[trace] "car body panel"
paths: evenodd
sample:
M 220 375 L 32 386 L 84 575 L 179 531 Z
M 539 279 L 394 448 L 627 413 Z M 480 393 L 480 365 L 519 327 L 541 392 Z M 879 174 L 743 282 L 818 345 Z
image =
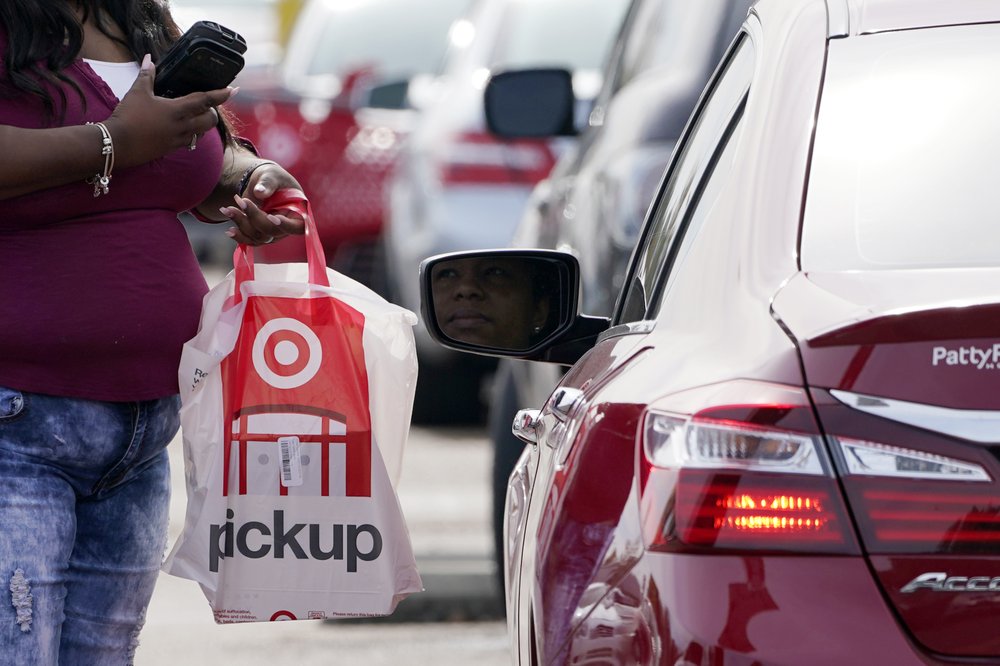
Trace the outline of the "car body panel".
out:
M 773 664 L 831 666 L 847 664 L 917 666 L 931 663 L 920 656 L 899 632 L 891 608 L 866 579 L 871 577 L 864 562 L 857 558 L 829 557 L 796 558 L 776 556 L 744 557 L 649 553 L 605 596 L 573 637 L 570 663 L 682 664 L 695 666 Z M 601 646 L 593 635 L 616 635 L 618 659 L 599 659 Z
M 848 390 L 869 395 L 940 406 L 967 409 L 998 409 L 1000 402 L 996 395 L 984 390 L 983 380 L 994 372 L 1000 355 L 994 358 L 994 345 L 1000 343 L 995 331 L 1000 312 L 995 284 L 1000 277 L 998 269 L 949 270 L 795 275 L 773 299 L 774 313 L 797 338 L 809 342 L 801 349 L 808 379 L 811 386 Z M 985 354 L 973 362 L 969 350 L 974 348 Z M 889 366 L 908 369 L 895 375 L 885 371 Z M 956 325 L 960 322 L 961 332 L 956 335 Z
M 991 663 L 1000 653 L 1000 642 L 988 628 L 1000 588 L 997 497 L 1000 449 L 989 429 L 999 418 L 996 266 L 918 271 L 811 271 L 800 265 L 799 244 L 832 23 L 848 13 L 853 26 L 870 9 L 886 24 L 918 25 L 925 4 L 889 3 L 850 3 L 828 13 L 826 3 L 760 0 L 745 23 L 744 34 L 699 105 L 649 212 L 609 329 L 565 376 L 553 392 L 582 391 L 568 415 L 542 409 L 538 440 L 521 460 L 532 469 L 530 499 L 514 537 L 521 540 L 519 569 L 510 579 L 508 614 L 517 664 L 610 663 L 667 664 L 906 664 Z M 657 541 L 645 532 L 651 524 L 662 536 L 676 516 L 675 495 L 651 473 L 679 476 L 678 468 L 649 454 L 643 416 L 651 413 L 710 421 L 701 410 L 741 408 L 764 412 L 775 406 L 808 415 L 819 462 L 815 477 L 835 490 L 823 499 L 843 503 L 843 545 L 834 556 L 791 546 L 764 522 L 734 529 L 760 529 L 752 546 Z M 668 445 L 733 461 L 726 472 L 782 476 L 746 463 L 745 439 L 730 450 L 716 440 L 669 439 Z M 803 403 L 711 402 L 716 391 L 750 383 L 793 390 Z M 883 458 L 866 468 L 848 457 L 845 441 L 873 446 Z M 747 49 L 752 53 L 752 81 L 744 103 L 733 96 L 738 88 Z M 775 420 L 760 427 L 779 441 L 787 426 Z M 685 221 L 666 243 L 671 215 Z M 913 504 L 883 510 L 906 494 Z
M 904 7 L 892 0 L 843 0 L 830 5 L 847 5 L 849 18 L 850 33 L 855 35 L 912 29 L 918 27 L 924 27 L 991 22 L 997 20 L 997 5 L 989 0 L 973 0 L 956 4 L 935 2 L 935 0 L 918 0 L 907 2 Z
M 520 524 L 516 526 L 506 523 L 505 530 L 507 539 L 516 538 L 523 540 L 517 590 L 508 593 L 508 599 L 517 604 L 508 607 L 507 614 L 516 656 L 521 660 L 514 663 L 530 664 L 536 610 L 532 602 L 536 577 L 538 537 L 538 527 L 549 509 L 550 503 L 548 492 L 555 472 L 553 460 L 570 452 L 560 447 L 560 443 L 571 446 L 576 434 L 566 432 L 552 411 L 550 402 L 541 412 L 542 424 L 539 433 L 539 445 L 528 447 L 519 465 L 527 465 L 531 471 L 530 500 Z M 606 380 L 630 361 L 641 348 L 641 336 L 627 335 L 610 338 L 587 354 L 577 366 L 577 372 L 564 378 L 561 386 L 582 391 L 585 397 L 577 406 L 573 414 L 588 407 L 593 391 L 598 391 Z

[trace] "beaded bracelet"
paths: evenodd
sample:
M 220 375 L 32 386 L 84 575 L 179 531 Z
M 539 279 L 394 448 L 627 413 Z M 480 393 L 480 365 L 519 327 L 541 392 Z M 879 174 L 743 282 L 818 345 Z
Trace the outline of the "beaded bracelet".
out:
M 104 162 L 103 171 L 96 174 L 84 182 L 94 185 L 94 190 L 93 195 L 95 198 L 103 194 L 107 195 L 109 191 L 109 185 L 114 164 L 114 147 L 110 132 L 102 122 L 87 122 L 86 125 L 96 125 L 102 133 L 102 146 L 101 153 L 104 157 Z
M 242 175 L 237 187 L 237 192 L 240 197 L 244 196 L 247 187 L 250 179 L 255 170 L 262 166 L 270 164 L 277 164 L 272 161 L 261 161 L 247 168 Z

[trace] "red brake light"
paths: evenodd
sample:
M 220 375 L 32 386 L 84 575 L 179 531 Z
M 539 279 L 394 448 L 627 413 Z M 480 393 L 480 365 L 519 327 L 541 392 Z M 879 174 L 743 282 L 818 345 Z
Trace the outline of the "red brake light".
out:
M 813 418 L 809 401 L 803 389 L 750 381 L 738 381 L 690 392 L 653 406 L 646 414 L 643 430 L 643 523 L 647 546 L 654 550 L 729 549 L 839 553 L 858 552 L 850 522 L 821 436 Z
M 834 484 L 805 477 L 762 474 L 757 475 L 698 470 L 681 470 L 676 495 L 676 538 L 682 543 L 694 546 L 725 548 L 763 548 L 839 552 L 845 544 L 846 522 Z M 670 538 L 662 533 L 655 545 L 669 546 Z

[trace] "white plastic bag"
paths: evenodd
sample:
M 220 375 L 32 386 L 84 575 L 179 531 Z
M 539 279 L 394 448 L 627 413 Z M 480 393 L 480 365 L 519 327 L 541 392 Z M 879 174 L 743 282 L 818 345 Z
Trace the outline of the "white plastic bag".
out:
M 252 250 L 241 246 L 234 256 L 235 270 L 205 297 L 199 333 L 184 346 L 179 374 L 182 400 L 181 414 L 188 498 L 185 526 L 163 566 L 164 572 L 198 581 L 220 623 L 390 614 L 403 597 L 423 589 L 395 491 L 408 430 L 417 372 L 413 333 L 415 314 L 389 303 L 359 283 L 326 268 L 307 203 L 300 192 L 284 190 L 268 201 L 270 209 L 294 209 L 307 218 L 306 244 L 309 264 L 253 265 Z

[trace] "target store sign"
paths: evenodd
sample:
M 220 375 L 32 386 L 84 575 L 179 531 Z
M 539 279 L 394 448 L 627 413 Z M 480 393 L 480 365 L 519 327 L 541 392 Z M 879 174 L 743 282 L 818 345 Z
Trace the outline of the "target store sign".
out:
M 305 298 L 250 296 L 247 300 L 243 324 L 233 352 L 222 363 L 224 409 L 231 424 L 231 434 L 224 448 L 223 495 L 299 495 L 365 497 L 371 496 L 371 418 L 367 400 L 368 386 L 363 347 L 364 316 L 349 306 L 329 297 Z

